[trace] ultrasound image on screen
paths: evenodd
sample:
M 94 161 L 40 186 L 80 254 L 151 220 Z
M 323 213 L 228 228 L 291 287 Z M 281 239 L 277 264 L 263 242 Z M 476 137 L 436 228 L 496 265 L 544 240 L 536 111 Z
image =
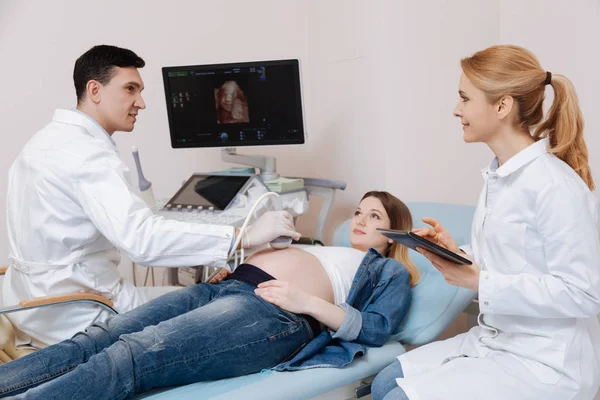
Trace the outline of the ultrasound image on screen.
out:
M 218 124 L 237 123 L 246 123 L 250 122 L 249 118 L 248 103 L 246 96 L 235 80 L 228 80 L 219 88 L 214 90 L 215 96 L 215 105 L 217 112 L 216 120 Z
M 162 68 L 167 98 L 169 122 L 172 146 L 176 148 L 187 147 L 232 147 L 252 145 L 285 144 L 295 144 L 304 143 L 304 128 L 303 124 L 298 61 L 294 60 L 285 60 L 259 63 L 227 64 L 202 66 L 174 67 Z

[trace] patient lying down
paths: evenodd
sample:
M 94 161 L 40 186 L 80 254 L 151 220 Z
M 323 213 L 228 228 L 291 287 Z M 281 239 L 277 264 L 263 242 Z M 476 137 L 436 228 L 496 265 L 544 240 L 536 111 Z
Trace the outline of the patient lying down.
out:
M 397 327 L 407 311 L 410 300 L 410 288 L 418 279 L 417 271 L 408 256 L 407 248 L 387 241 L 375 228 L 412 229 L 412 220 L 409 211 L 401 201 L 386 192 L 369 192 L 362 199 L 351 220 L 350 239 L 353 248 L 306 246 L 276 251 L 263 251 L 252 256 L 231 274 L 218 276 L 215 284 L 205 283 L 185 288 L 162 296 L 134 310 L 92 325 L 72 338 L 0 367 L 0 397 L 20 394 L 24 398 L 124 398 L 155 388 L 250 374 L 269 367 L 279 371 L 303 369 L 318 366 L 342 367 L 367 350 L 367 346 L 381 346 Z
M 351 221 L 350 240 L 352 247 L 295 246 L 282 250 L 265 250 L 251 256 L 246 262 L 269 274 L 279 282 L 266 282 L 260 285 L 256 293 L 268 301 L 275 300 L 277 291 L 267 290 L 271 287 L 289 286 L 293 282 L 294 289 L 303 291 L 309 296 L 314 296 L 328 303 L 339 305 L 345 302 L 356 271 L 369 248 L 374 248 L 384 255 L 395 258 L 407 268 L 411 274 L 411 281 L 417 279 L 418 272 L 408 256 L 406 247 L 398 245 L 376 231 L 377 228 L 392 229 L 409 229 L 413 225 L 409 210 L 398 199 L 384 192 L 368 192 L 355 211 Z M 211 282 L 216 283 L 232 273 L 224 269 Z M 395 219 L 395 223 L 391 224 L 389 219 Z M 389 228 L 392 225 L 400 228 Z

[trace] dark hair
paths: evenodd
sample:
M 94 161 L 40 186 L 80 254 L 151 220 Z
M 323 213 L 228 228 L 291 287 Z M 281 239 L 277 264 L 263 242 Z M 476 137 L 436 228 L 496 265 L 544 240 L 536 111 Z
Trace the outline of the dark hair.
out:
M 145 66 L 145 61 L 130 50 L 108 45 L 99 45 L 91 48 L 76 60 L 74 68 L 73 77 L 78 103 L 82 102 L 86 89 L 87 83 L 91 80 L 95 80 L 104 85 L 108 84 L 114 75 L 114 67 L 130 67 L 141 68 Z
M 401 200 L 389 193 L 384 191 L 369 191 L 362 197 L 361 201 L 369 197 L 373 197 L 379 199 L 388 215 L 390 222 L 390 229 L 401 230 L 411 230 L 413 225 L 412 216 L 409 209 Z M 394 241 L 388 248 L 384 256 L 395 259 L 404 265 L 409 273 L 411 287 L 415 286 L 420 281 L 420 272 L 410 258 L 407 247 Z

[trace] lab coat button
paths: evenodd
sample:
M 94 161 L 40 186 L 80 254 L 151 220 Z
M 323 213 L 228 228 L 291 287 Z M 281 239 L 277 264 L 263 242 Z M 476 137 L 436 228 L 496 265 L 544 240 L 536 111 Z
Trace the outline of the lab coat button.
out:
M 485 306 L 489 306 L 489 302 L 487 301 L 485 301 L 484 304 Z

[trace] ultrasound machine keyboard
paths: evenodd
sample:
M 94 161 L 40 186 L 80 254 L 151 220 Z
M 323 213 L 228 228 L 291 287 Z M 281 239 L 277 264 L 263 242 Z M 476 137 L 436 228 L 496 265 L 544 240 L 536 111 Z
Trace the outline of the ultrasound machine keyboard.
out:
M 221 211 L 210 211 L 206 210 L 200 211 L 187 211 L 189 210 L 173 211 L 162 210 L 157 212 L 157 215 L 162 216 L 167 219 L 172 219 L 180 221 L 202 224 L 223 225 L 239 227 L 243 224 L 245 217 L 244 215 L 240 215 L 229 213 L 224 213 Z

